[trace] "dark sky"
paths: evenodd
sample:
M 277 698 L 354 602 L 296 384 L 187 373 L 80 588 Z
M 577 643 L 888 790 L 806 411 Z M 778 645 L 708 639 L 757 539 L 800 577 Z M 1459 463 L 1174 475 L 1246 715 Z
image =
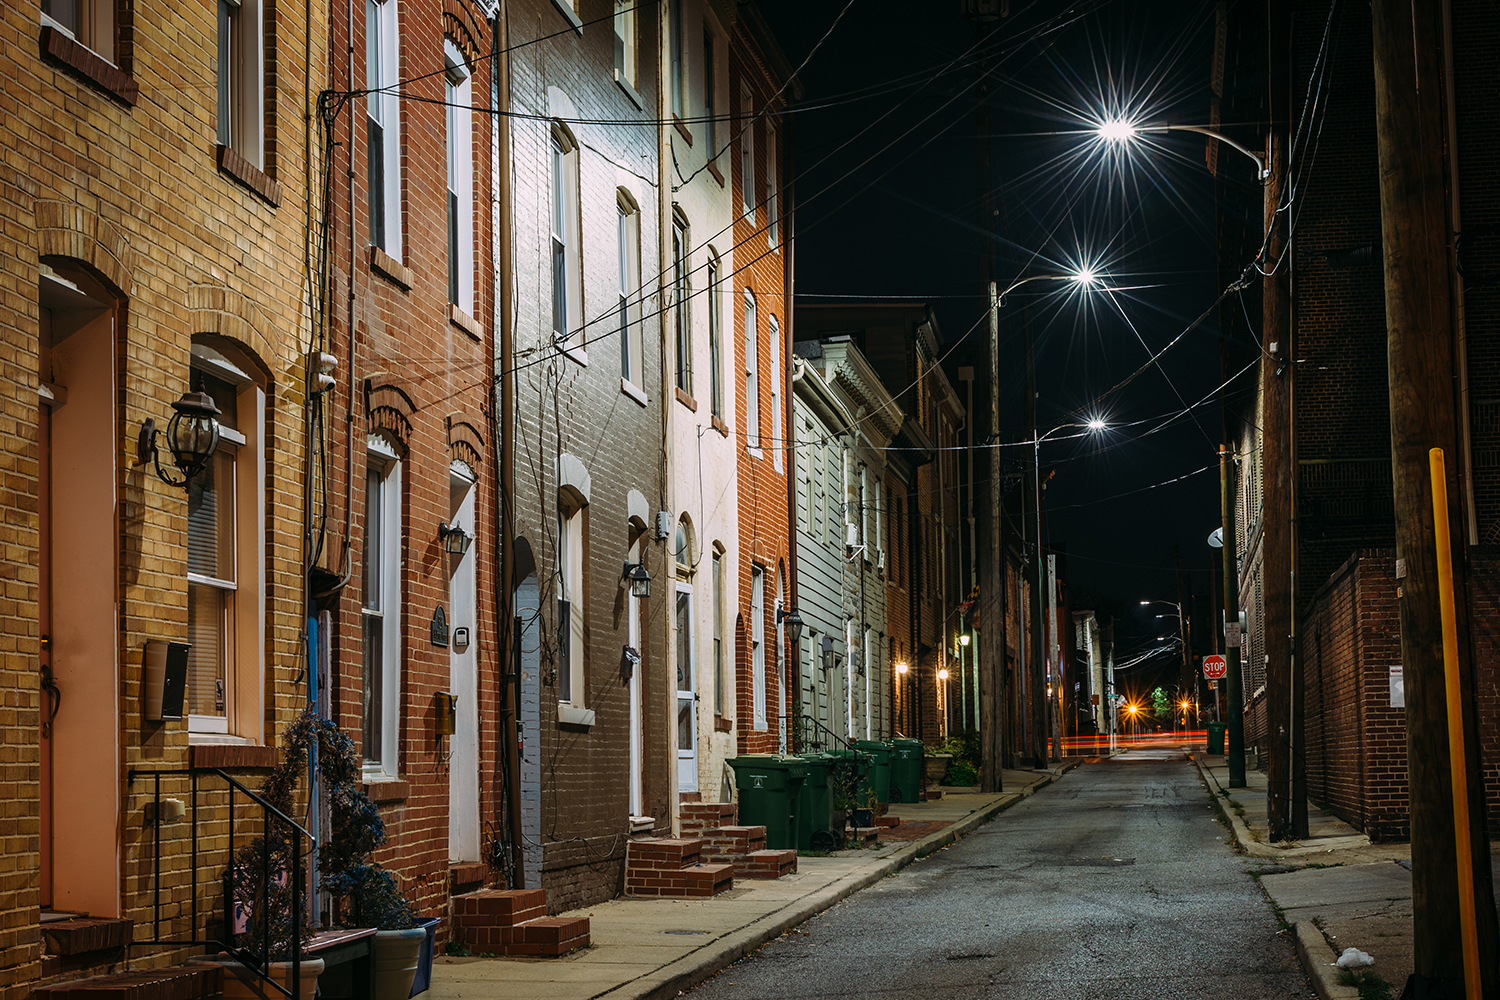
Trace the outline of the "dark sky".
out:
M 1209 115 L 1214 5 L 1211 1 L 1045 3 L 1010 0 L 1010 14 L 981 36 L 961 12 L 960 0 L 855 0 L 829 33 L 846 0 L 760 0 L 794 67 L 827 35 L 800 77 L 806 89 L 792 128 L 797 184 L 797 294 L 894 295 L 932 302 L 947 343 L 986 333 L 976 107 L 981 57 L 988 68 L 997 280 L 1002 288 L 1024 273 L 1046 274 L 1092 264 L 1109 290 L 1082 294 L 1059 282 L 1035 282 L 1011 296 L 1000 318 L 1002 440 L 1028 440 L 1022 420 L 1025 362 L 1022 317 L 1029 310 L 1035 344 L 1040 432 L 1098 415 L 1111 426 L 1099 435 L 1060 430 L 1042 444 L 1042 467 L 1057 470 L 1043 498 L 1049 543 L 1065 543 L 1075 606 L 1115 607 L 1121 654 L 1146 645 L 1161 625 L 1138 607 L 1142 599 L 1176 600 L 1174 544 L 1198 591 L 1207 591 L 1210 560 L 1206 539 L 1219 520 L 1217 448 L 1222 435 L 1217 311 L 1123 388 L 1118 387 L 1189 326 L 1217 297 L 1212 187 L 1203 138 L 1177 132 L 1111 155 L 1084 128 L 1124 109 L 1133 120 L 1204 124 Z M 1224 149 L 1219 168 L 1253 183 L 1253 166 Z M 1248 391 L 1248 374 L 1231 388 Z

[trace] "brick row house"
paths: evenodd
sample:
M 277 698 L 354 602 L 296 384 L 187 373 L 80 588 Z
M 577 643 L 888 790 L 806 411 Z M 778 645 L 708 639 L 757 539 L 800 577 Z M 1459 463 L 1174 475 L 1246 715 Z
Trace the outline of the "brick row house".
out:
M 1286 644 L 1267 634 L 1271 588 L 1264 548 L 1268 532 L 1289 531 L 1295 557 L 1293 683 L 1301 717 L 1293 724 L 1299 788 L 1375 840 L 1411 836 L 1405 689 L 1401 673 L 1400 576 L 1393 483 L 1390 386 L 1382 216 L 1371 8 L 1340 8 L 1332 14 L 1339 45 L 1318 60 L 1329 11 L 1292 3 L 1287 9 L 1292 40 L 1290 121 L 1303 117 L 1308 82 L 1328 72 L 1338 81 L 1315 112 L 1323 123 L 1315 160 L 1299 146 L 1292 159 L 1305 190 L 1286 261 L 1296 288 L 1289 319 L 1288 372 L 1261 365 L 1262 390 L 1225 415 L 1237 475 L 1235 506 L 1240 604 L 1248 629 L 1242 651 L 1245 740 L 1263 767 L 1280 748 L 1268 735 L 1266 658 Z M 1495 541 L 1500 535 L 1500 490 L 1492 457 L 1500 443 L 1496 388 L 1500 379 L 1494 346 L 1500 333 L 1500 259 L 1491 233 L 1500 222 L 1500 191 L 1490 166 L 1495 148 L 1485 54 L 1500 35 L 1500 18 L 1486 6 L 1452 4 L 1440 82 L 1448 117 L 1442 137 L 1451 256 L 1447 263 L 1455 321 L 1442 335 L 1452 338 L 1457 439 L 1448 443 L 1451 494 L 1457 494 L 1461 516 L 1452 527 L 1466 557 L 1458 568 L 1472 674 L 1464 680 L 1475 708 L 1488 823 L 1500 816 L 1500 733 L 1496 713 L 1497 661 L 1493 642 Z M 1265 15 L 1230 7 L 1222 11 L 1225 71 L 1212 83 L 1223 121 L 1264 123 Z M 1221 150 L 1216 173 L 1221 277 L 1238 275 L 1262 243 L 1261 193 L 1249 164 Z M 1291 381 L 1290 439 L 1272 443 L 1291 465 L 1292 507 L 1266 493 L 1273 475 L 1264 458 L 1268 376 Z M 1234 303 L 1223 311 L 1227 373 L 1254 361 L 1260 336 Z M 1233 133 L 1258 150 L 1264 143 L 1263 123 Z
M 152 943 L 204 934 L 207 906 L 195 926 L 187 897 L 212 900 L 228 858 L 220 845 L 228 824 L 224 782 L 204 780 L 195 814 L 176 819 L 163 803 L 189 799 L 188 768 L 226 768 L 247 780 L 275 758 L 278 730 L 307 700 L 304 596 L 307 366 L 314 280 L 305 206 L 321 173 L 309 111 L 324 84 L 323 3 L 279 13 L 268 3 L 158 5 L 46 0 L 5 5 L 0 182 L 6 359 L 5 518 L 7 770 L 0 991 L 19 998 L 52 981 L 179 962 L 190 950 Z M 211 456 L 206 418 L 215 409 L 220 430 Z M 155 906 L 157 873 L 174 889 Z M 198 869 L 189 867 L 193 840 L 202 843 Z

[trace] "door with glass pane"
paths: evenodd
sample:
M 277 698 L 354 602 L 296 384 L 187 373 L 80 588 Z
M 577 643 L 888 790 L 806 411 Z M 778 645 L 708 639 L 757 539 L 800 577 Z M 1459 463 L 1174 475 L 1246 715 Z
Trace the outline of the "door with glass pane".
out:
M 675 594 L 676 653 L 678 791 L 683 792 L 695 792 L 699 789 L 696 744 L 697 717 L 696 704 L 694 642 L 691 588 L 686 584 L 678 583 Z

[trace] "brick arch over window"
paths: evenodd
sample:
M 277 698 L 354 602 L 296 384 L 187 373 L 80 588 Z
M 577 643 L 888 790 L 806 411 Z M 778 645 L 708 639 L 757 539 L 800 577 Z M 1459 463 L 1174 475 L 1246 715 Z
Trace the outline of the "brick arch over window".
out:
M 85 265 L 111 286 L 111 290 L 128 299 L 133 292 L 134 254 L 123 231 L 94 213 L 71 203 L 51 200 L 38 200 L 34 207 L 38 254 L 40 258 L 59 257 L 75 260 Z
M 189 287 L 188 295 L 191 327 L 194 333 L 217 336 L 237 344 L 256 364 L 268 386 L 282 363 L 270 339 L 263 332 L 269 326 L 258 308 L 242 294 L 223 285 L 200 284 Z
M 488 48 L 485 24 L 482 13 L 462 0 L 445 0 L 442 18 L 445 37 L 452 39 L 472 68 L 477 66 L 482 53 Z M 481 40 L 486 41 L 482 47 Z
M 481 465 L 481 459 L 485 446 L 484 438 L 480 428 L 483 424 L 482 418 L 467 411 L 450 413 L 447 418 L 448 426 L 448 445 L 453 459 L 466 462 L 470 468 L 477 471 Z
M 414 418 L 417 408 L 404 379 L 399 376 L 378 371 L 364 380 L 365 413 L 369 433 L 387 436 L 403 455 L 409 450 Z

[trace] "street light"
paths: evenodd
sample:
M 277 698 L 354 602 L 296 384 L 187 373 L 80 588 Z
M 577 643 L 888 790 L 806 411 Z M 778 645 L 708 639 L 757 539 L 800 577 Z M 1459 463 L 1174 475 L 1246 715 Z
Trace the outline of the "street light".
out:
M 1160 133 L 1172 131 L 1187 131 L 1205 135 L 1223 143 L 1253 160 L 1257 168 L 1257 179 L 1264 183 L 1268 180 L 1270 172 L 1264 157 L 1212 128 L 1203 126 L 1167 123 L 1137 124 L 1118 119 L 1111 119 L 1100 123 L 1095 130 L 1101 140 L 1109 145 L 1122 146 L 1144 133 Z
M 1091 288 L 1097 283 L 1099 275 L 1092 267 L 1084 266 L 1073 271 L 1057 274 L 1033 275 L 1016 280 L 998 294 L 997 305 L 1003 306 L 1008 295 L 1016 289 L 1026 284 L 1037 281 L 1052 281 L 1071 282 L 1080 288 Z

